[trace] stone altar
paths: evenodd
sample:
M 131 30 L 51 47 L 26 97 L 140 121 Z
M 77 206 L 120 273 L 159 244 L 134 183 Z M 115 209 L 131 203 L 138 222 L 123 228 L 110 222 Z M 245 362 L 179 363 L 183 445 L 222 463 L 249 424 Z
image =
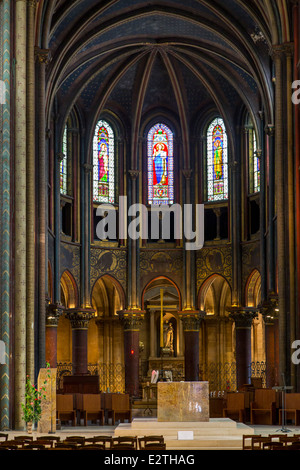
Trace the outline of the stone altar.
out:
M 159 382 L 157 385 L 157 416 L 158 422 L 209 422 L 210 415 L 209 410 L 209 382 Z

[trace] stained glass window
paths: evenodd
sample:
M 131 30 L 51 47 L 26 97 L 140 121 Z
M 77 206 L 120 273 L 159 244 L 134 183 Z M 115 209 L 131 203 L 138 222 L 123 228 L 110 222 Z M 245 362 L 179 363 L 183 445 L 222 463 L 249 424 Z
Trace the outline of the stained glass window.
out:
M 66 124 L 64 131 L 62 146 L 62 152 L 63 156 L 61 161 L 60 164 L 60 190 L 61 194 L 67 195 L 68 191 L 68 138 L 68 129 Z
M 115 200 L 115 152 L 114 133 L 110 125 L 106 121 L 100 120 L 97 124 L 94 136 L 93 151 L 93 163 L 94 167 L 93 178 L 93 198 L 94 202 L 114 204 Z
M 219 201 L 228 199 L 228 140 L 224 122 L 221 118 L 216 118 L 210 125 L 207 132 L 207 197 L 208 201 Z
M 148 134 L 148 204 L 153 205 L 172 205 L 174 202 L 174 141 L 172 131 L 164 124 L 159 123 L 152 127 Z
M 260 191 L 260 160 L 258 156 L 257 140 L 255 131 L 252 127 L 249 131 L 249 164 L 250 166 L 249 171 L 250 189 L 250 193 L 256 193 Z

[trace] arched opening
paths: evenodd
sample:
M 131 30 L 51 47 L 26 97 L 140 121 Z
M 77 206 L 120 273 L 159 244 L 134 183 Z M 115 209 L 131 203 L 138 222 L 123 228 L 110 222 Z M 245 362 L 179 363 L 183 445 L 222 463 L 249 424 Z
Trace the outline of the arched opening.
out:
M 234 325 L 229 321 L 227 308 L 231 306 L 231 289 L 227 280 L 220 275 L 214 274 L 204 282 L 199 291 L 198 301 L 199 309 L 206 311 L 206 317 L 200 332 L 200 363 L 200 367 L 202 367 L 202 377 L 210 381 L 210 389 L 213 393 L 219 391 L 223 391 L 235 388 L 235 368 Z
M 104 275 L 97 280 L 93 287 L 91 295 L 91 303 L 94 310 L 96 311 L 95 316 L 90 322 L 88 332 L 88 363 L 98 368 L 100 380 L 100 388 L 102 391 L 123 392 L 125 387 L 124 376 L 124 347 L 123 328 L 117 313 L 125 308 L 125 299 L 124 292 L 120 284 L 112 277 L 108 275 Z
M 181 295 L 177 286 L 171 279 L 162 276 L 153 279 L 144 287 L 142 298 L 142 307 L 146 312 L 145 321 L 140 332 L 141 349 L 140 353 L 141 359 L 141 373 L 145 380 L 150 378 L 152 370 L 158 370 L 160 373 L 160 379 L 177 381 L 183 378 L 184 374 L 184 342 L 182 325 L 178 313 L 181 308 Z
M 256 364 L 260 364 L 264 363 L 266 359 L 265 346 L 265 326 L 262 314 L 258 311 L 258 317 L 253 321 L 252 332 L 252 360 L 253 366 Z M 255 269 L 250 275 L 246 284 L 246 288 L 245 295 L 246 306 L 251 307 L 257 308 L 261 301 L 261 276 L 258 270 Z

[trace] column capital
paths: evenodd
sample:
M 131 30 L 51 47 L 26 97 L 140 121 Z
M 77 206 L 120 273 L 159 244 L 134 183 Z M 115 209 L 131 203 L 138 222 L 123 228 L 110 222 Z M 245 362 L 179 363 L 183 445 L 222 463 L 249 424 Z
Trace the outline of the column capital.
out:
M 51 60 L 51 54 L 49 49 L 42 49 L 38 47 L 35 47 L 35 57 L 38 61 L 39 63 L 47 65 Z
M 84 172 L 88 174 L 92 172 L 93 170 L 93 165 L 88 163 L 84 163 L 82 166 L 84 170 Z
M 266 325 L 274 325 L 275 320 L 279 319 L 278 318 L 278 298 L 277 294 L 273 293 L 270 293 L 267 300 L 266 300 L 259 305 L 260 310 L 262 314 L 264 321 Z
M 139 170 L 129 170 L 128 173 L 132 181 L 133 181 L 137 180 L 138 176 L 139 178 L 140 172 Z
M 275 59 L 275 58 L 292 57 L 294 54 L 294 43 L 292 42 L 287 42 L 289 43 L 285 43 L 274 45 L 272 47 L 270 53 L 272 58 Z
M 141 310 L 128 309 L 128 310 L 119 311 L 118 314 L 120 321 L 123 323 L 124 327 L 124 331 L 139 331 L 142 324 L 144 320 L 146 312 Z
M 95 317 L 95 310 L 91 309 L 79 308 L 73 308 L 75 309 L 70 309 L 66 310 L 66 317 L 70 320 L 71 324 L 73 330 L 87 330 L 89 325 L 90 320 Z
M 46 327 L 57 327 L 59 319 L 64 312 L 65 309 L 63 305 L 58 304 L 48 304 L 46 308 Z
M 191 169 L 183 169 L 182 172 L 183 175 L 186 180 L 190 180 L 191 179 L 193 174 L 193 170 Z
M 188 311 L 190 310 L 188 310 L 184 311 L 178 312 L 179 318 L 182 320 L 184 332 L 189 332 L 194 331 L 199 332 L 201 327 L 202 322 L 206 316 L 206 312 L 202 311 L 194 310 Z
M 265 128 L 265 130 L 266 134 L 273 137 L 275 134 L 275 125 L 273 124 L 268 124 Z
M 229 318 L 235 322 L 237 328 L 241 329 L 246 328 L 251 328 L 254 319 L 256 319 L 258 315 L 258 308 L 246 307 L 232 306 L 227 309 L 228 313 L 230 311 Z

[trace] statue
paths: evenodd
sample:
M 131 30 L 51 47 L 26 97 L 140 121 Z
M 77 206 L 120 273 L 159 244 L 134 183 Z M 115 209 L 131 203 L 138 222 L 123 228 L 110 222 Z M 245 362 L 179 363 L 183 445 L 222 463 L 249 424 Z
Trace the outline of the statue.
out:
M 172 322 L 168 322 L 164 323 L 164 348 L 166 349 L 170 349 L 173 353 L 173 335 L 174 335 L 173 331 L 173 327 L 171 323 Z

